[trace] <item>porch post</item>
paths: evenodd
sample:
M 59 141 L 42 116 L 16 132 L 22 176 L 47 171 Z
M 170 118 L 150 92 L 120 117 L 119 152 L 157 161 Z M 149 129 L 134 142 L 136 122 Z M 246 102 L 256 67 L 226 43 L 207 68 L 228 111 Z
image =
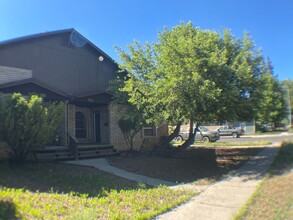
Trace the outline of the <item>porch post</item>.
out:
M 64 145 L 67 146 L 68 146 L 68 100 L 66 100 L 65 103 L 65 121 L 64 119 L 65 123 L 65 128 L 64 130 L 65 134 L 64 138 L 65 137 L 64 141 Z

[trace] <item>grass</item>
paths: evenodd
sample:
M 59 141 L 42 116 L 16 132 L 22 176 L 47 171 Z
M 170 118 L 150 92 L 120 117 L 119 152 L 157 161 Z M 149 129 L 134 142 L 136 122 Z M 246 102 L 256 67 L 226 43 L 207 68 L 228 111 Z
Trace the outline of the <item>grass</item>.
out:
M 202 146 L 209 147 L 207 146 L 216 147 L 222 147 L 239 146 L 262 146 L 269 145 L 273 142 L 266 140 L 260 140 L 260 141 L 242 142 L 214 142 L 210 143 L 196 142 L 192 145 L 195 146 Z
M 149 219 L 187 200 L 197 193 L 193 192 L 180 190 L 173 190 L 163 186 L 152 188 L 143 184 L 133 182 L 104 173 L 95 169 L 62 164 L 30 164 L 23 166 L 13 166 L 4 163 L 0 163 L 0 219 Z
M 260 131 L 256 131 L 256 134 L 254 135 L 270 135 L 281 134 L 284 132 L 282 131 L 270 131 L 264 132 Z
M 293 219 L 293 162 L 293 141 L 289 142 L 284 142 L 281 147 L 272 165 L 270 170 L 256 191 L 252 196 L 248 202 L 241 210 L 235 218 L 236 220 L 249 219 Z

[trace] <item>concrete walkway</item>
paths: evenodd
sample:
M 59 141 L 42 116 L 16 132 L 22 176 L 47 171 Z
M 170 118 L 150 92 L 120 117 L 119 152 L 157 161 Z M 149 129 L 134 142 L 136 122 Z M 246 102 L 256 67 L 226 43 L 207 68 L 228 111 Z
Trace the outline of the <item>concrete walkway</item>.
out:
M 157 217 L 156 219 L 167 220 L 197 220 L 195 219 L 204 220 L 226 220 L 231 219 L 244 204 L 255 190 L 258 185 L 263 178 L 272 161 L 276 154 L 278 149 L 272 146 L 261 151 L 258 155 L 253 157 L 250 161 L 246 162 L 243 166 L 236 170 L 231 172 L 224 177 L 223 180 L 211 185 L 201 186 L 192 184 L 178 185 L 172 182 L 155 179 L 136 174 L 111 166 L 105 158 L 75 161 L 67 161 L 66 163 L 93 167 L 133 181 L 142 182 L 152 185 L 157 186 L 161 184 L 169 186 L 173 188 L 179 188 L 195 190 L 201 192 L 199 194 L 186 203 L 181 205 L 174 209 Z
M 138 182 L 145 183 L 154 186 L 164 185 L 169 186 L 174 186 L 177 184 L 172 182 L 157 179 L 148 177 L 130 172 L 127 171 L 116 167 L 111 166 L 106 159 L 102 158 L 97 158 L 99 159 L 76 160 L 63 162 L 66 163 L 73 164 L 77 165 L 93 167 L 98 169 L 115 175 L 121 177 Z
M 271 147 L 263 150 L 251 160 L 247 162 L 240 168 L 227 174 L 224 179 L 208 187 L 188 202 L 162 215 L 157 217 L 157 219 L 164 220 L 197 220 L 227 220 L 232 218 L 236 214 L 249 198 L 256 189 L 258 185 L 265 175 L 267 170 L 279 149 Z

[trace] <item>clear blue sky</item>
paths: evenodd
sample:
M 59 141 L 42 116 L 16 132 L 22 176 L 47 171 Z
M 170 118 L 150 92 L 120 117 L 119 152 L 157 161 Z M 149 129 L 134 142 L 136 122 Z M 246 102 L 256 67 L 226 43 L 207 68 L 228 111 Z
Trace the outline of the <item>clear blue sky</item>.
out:
M 180 21 L 186 22 L 191 21 L 194 25 L 204 29 L 211 29 L 219 32 L 224 28 L 229 28 L 236 37 L 241 37 L 244 30 L 248 31 L 257 46 L 263 49 L 263 54 L 271 59 L 275 72 L 280 80 L 287 79 L 293 79 L 293 0 L 115 0 L 35 0 L 0 0 L 0 41 L 22 36 L 61 29 L 74 28 L 108 54 L 115 60 L 119 60 L 113 46 L 114 45 L 124 48 L 135 39 L 143 43 L 147 41 L 152 42 L 156 41 L 158 33 L 165 27 L 171 28 L 173 26 L 178 25 Z

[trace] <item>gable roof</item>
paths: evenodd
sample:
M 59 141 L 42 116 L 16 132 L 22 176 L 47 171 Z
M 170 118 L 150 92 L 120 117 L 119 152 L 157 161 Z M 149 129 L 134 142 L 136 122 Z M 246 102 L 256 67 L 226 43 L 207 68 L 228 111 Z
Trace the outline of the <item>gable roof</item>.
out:
M 112 58 L 90 41 L 73 28 L 69 28 L 71 29 L 66 29 L 54 31 L 40 33 L 16 38 L 3 41 L 0 42 L 0 47 L 3 46 L 11 44 L 29 40 L 40 38 L 67 33 L 74 33 L 78 35 L 84 40 L 85 40 L 87 44 L 91 46 L 93 49 L 99 53 L 100 53 L 105 57 L 114 63 L 116 63 Z

